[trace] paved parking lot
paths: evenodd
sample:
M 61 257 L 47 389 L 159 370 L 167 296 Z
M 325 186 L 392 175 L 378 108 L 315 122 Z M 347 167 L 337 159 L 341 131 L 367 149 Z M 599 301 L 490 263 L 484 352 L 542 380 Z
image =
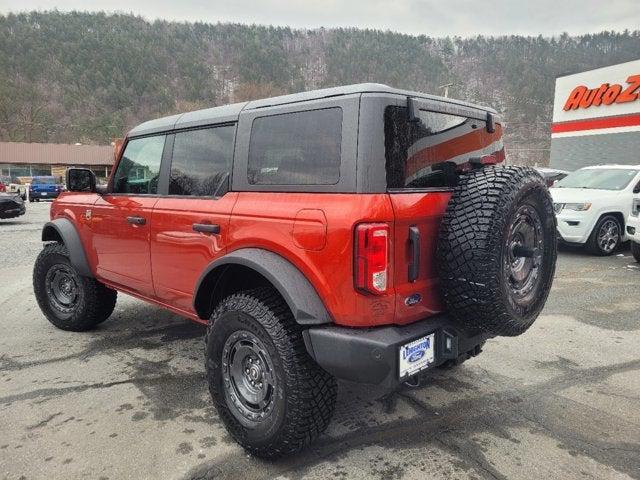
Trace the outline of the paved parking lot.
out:
M 595 258 L 578 251 L 562 251 L 552 294 L 543 315 L 527 334 L 517 338 L 501 338 L 488 342 L 483 353 L 457 370 L 433 373 L 426 385 L 385 396 L 370 388 L 341 383 L 336 415 L 326 434 L 301 456 L 270 463 L 251 458 L 232 442 L 211 406 L 204 381 L 202 327 L 122 295 L 112 318 L 95 331 L 80 334 L 58 331 L 42 317 L 32 294 L 31 267 L 40 248 L 39 231 L 48 214 L 49 203 L 29 204 L 27 215 L 14 221 L 0 220 L 0 477 L 10 479 L 239 478 L 243 480 L 275 478 L 450 479 L 619 479 L 640 477 L 640 271 L 627 250 L 612 258 Z

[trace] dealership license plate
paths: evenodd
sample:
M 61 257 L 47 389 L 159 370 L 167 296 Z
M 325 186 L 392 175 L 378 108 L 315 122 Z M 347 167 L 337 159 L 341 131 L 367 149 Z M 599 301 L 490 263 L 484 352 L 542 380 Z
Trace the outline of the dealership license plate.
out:
M 435 333 L 431 334 L 401 346 L 399 350 L 399 376 L 402 378 L 412 375 L 426 368 L 434 361 L 435 347 Z
M 42 196 L 46 196 L 47 194 L 47 192 L 41 192 L 40 195 Z

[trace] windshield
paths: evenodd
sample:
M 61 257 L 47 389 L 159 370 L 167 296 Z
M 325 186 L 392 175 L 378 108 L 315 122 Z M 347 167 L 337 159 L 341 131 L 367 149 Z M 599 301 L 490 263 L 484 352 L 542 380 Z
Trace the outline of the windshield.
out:
M 51 185 L 56 184 L 55 179 L 56 178 L 50 177 L 34 177 L 32 183 L 36 184 L 40 184 Z
M 627 187 L 633 178 L 638 174 L 639 170 L 629 169 L 605 169 L 599 168 L 595 169 L 594 168 L 577 170 L 555 184 L 557 188 L 577 188 L 592 189 L 615 190 L 622 190 Z

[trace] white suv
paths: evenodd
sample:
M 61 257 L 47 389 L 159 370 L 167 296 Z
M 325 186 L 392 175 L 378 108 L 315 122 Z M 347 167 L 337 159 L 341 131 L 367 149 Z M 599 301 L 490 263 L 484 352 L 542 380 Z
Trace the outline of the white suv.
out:
M 636 261 L 640 263 L 640 192 L 634 196 L 630 217 L 628 217 L 626 230 L 627 234 L 631 241 L 631 250 Z
M 629 239 L 625 225 L 630 216 L 633 200 L 640 192 L 640 165 L 601 165 L 577 170 L 558 182 L 550 189 L 554 202 L 554 209 L 557 217 L 558 233 L 562 240 L 569 243 L 585 245 L 592 253 L 599 255 L 611 255 L 621 243 Z

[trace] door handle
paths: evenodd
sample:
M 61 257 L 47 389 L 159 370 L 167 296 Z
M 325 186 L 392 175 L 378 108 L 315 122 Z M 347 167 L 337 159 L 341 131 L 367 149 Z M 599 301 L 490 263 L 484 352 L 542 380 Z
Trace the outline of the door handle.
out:
M 126 221 L 130 224 L 135 225 L 145 225 L 146 223 L 146 219 L 142 217 L 134 216 L 128 216 Z
M 194 223 L 192 226 L 193 230 L 197 232 L 207 233 L 214 234 L 219 234 L 220 232 L 220 226 L 216 224 L 206 224 Z
M 411 263 L 409 264 L 408 275 L 408 280 L 411 282 L 415 282 L 418 278 L 419 274 L 420 254 L 420 234 L 419 230 L 417 226 L 411 226 L 409 229 L 409 239 L 411 250 Z

